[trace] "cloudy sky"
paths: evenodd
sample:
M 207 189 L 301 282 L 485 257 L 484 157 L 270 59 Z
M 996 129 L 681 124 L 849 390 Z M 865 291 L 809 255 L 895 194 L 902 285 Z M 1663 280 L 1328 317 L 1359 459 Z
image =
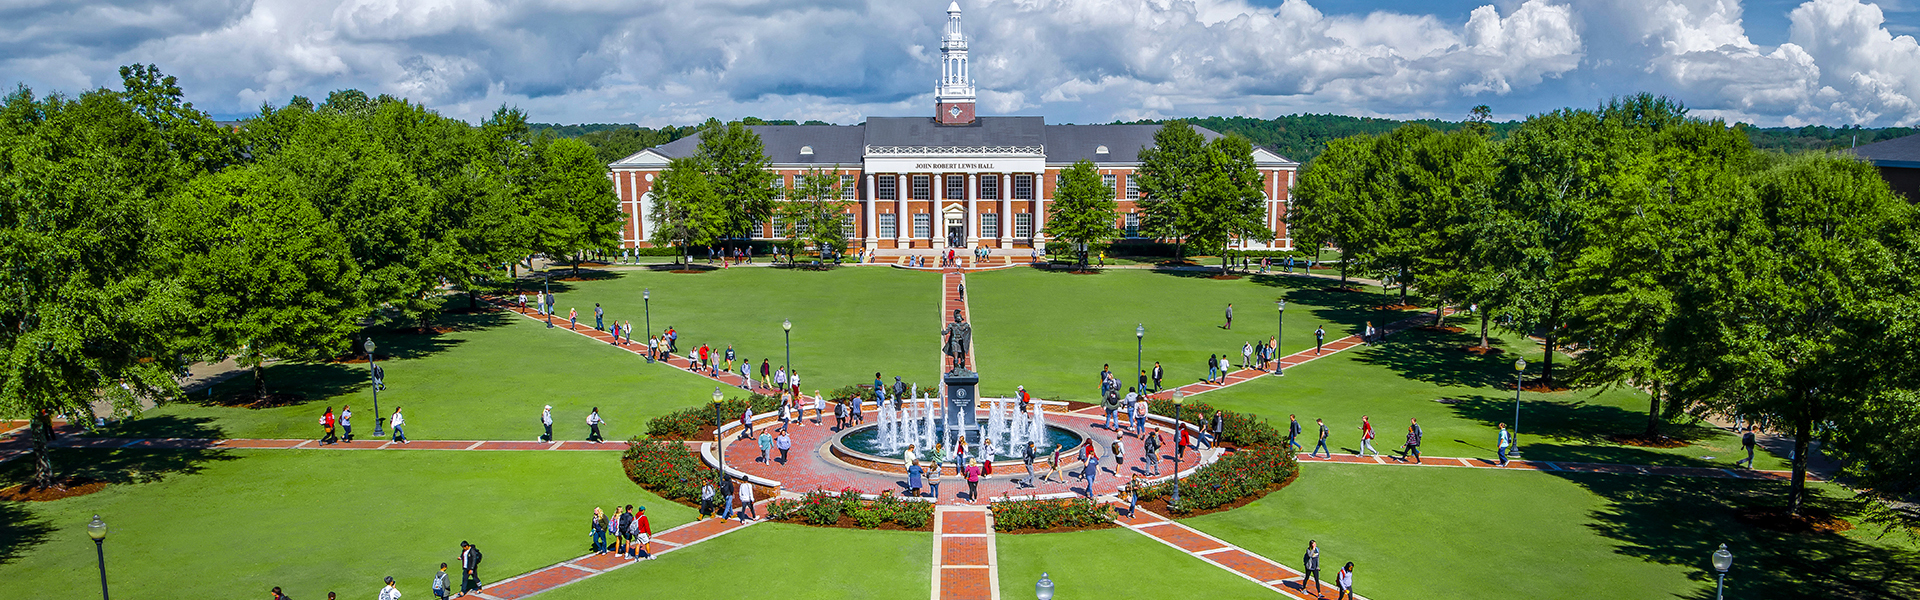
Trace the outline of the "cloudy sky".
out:
M 1303 112 L 1458 118 L 1474 105 L 1488 104 L 1501 120 L 1643 90 L 1675 96 L 1700 113 L 1763 124 L 1916 125 L 1920 115 L 1920 0 L 1424 0 L 963 0 L 983 114 L 1043 114 L 1055 123 L 1188 115 L 1274 116 Z M 504 103 L 523 107 L 538 121 L 690 124 L 710 116 L 814 119 L 850 124 L 867 115 L 930 115 L 944 0 L 0 0 L 0 81 L 25 83 L 39 93 L 117 84 L 116 65 L 149 62 L 178 77 L 196 105 L 225 118 L 241 116 L 299 95 L 320 98 L 347 87 L 408 97 L 456 117 L 477 119 Z

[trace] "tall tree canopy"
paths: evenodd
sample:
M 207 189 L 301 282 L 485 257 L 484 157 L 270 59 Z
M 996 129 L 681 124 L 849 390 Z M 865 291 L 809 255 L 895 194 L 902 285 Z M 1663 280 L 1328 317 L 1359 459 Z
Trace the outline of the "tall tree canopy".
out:
M 1094 163 L 1082 159 L 1060 173 L 1060 181 L 1054 195 L 1052 212 L 1043 231 L 1049 238 L 1073 244 L 1076 248 L 1104 243 L 1116 236 L 1117 203 L 1114 189 L 1104 183 Z M 1083 269 L 1087 259 L 1085 250 L 1076 252 Z

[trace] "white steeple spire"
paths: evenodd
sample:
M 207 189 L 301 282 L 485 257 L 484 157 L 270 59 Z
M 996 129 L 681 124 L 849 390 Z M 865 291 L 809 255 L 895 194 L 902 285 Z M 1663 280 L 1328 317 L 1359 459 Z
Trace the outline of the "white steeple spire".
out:
M 942 74 L 936 86 L 937 119 L 944 123 L 968 123 L 973 121 L 973 104 L 976 97 L 968 63 L 968 42 L 961 25 L 961 8 L 956 0 L 947 9 L 948 20 L 945 26 L 941 42 Z

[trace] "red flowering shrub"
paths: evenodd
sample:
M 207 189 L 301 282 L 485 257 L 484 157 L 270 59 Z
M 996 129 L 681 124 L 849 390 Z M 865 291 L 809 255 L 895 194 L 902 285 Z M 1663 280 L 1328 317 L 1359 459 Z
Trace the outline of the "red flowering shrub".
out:
M 648 436 L 658 439 L 681 440 L 690 439 L 699 433 L 715 428 L 716 410 L 711 403 L 679 410 L 648 420 Z M 760 414 L 778 410 L 779 400 L 775 397 L 754 393 L 743 399 L 736 398 L 722 401 L 717 415 L 730 423 L 738 420 L 741 413 L 751 405 L 754 414 Z
M 1297 473 L 1298 465 L 1295 454 L 1282 444 L 1241 449 L 1223 456 L 1220 460 L 1202 467 L 1191 476 L 1180 481 L 1181 502 L 1169 508 L 1177 514 L 1217 508 L 1243 498 L 1264 494 L 1274 486 L 1285 482 Z M 1173 483 L 1168 481 L 1142 491 L 1142 500 L 1151 499 L 1171 494 Z
M 642 440 L 637 438 L 631 441 L 621 460 L 628 477 L 645 488 L 665 498 L 698 502 L 700 487 L 713 475 L 713 471 L 705 467 L 697 456 L 682 443 L 664 440 Z
M 1114 517 L 1110 507 L 1084 498 L 1074 498 L 1059 500 L 1019 500 L 994 502 L 991 507 L 994 517 L 996 531 L 1010 531 L 1024 529 L 1050 529 L 1062 527 L 1074 528 L 1095 526 L 1112 522 Z

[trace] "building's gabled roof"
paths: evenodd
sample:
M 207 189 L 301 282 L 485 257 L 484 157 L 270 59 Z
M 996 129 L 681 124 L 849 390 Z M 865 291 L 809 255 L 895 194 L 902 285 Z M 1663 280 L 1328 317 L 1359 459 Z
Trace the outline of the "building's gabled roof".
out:
M 774 165 L 804 164 L 858 166 L 863 160 L 864 127 L 860 125 L 843 126 L 825 125 L 762 125 L 747 127 L 761 138 L 765 154 Z M 667 160 L 692 156 L 696 151 L 701 137 L 697 134 L 645 150 L 614 163 L 613 167 L 634 167 L 663 166 Z M 811 150 L 810 154 L 802 153 L 803 149 Z
M 979 117 L 973 123 L 964 125 L 941 125 L 928 117 L 873 117 L 866 120 L 866 146 L 938 147 L 1037 147 L 1047 144 L 1047 128 L 1042 117 Z
M 1873 143 L 1853 148 L 1852 153 L 1880 167 L 1909 168 L 1920 168 L 1920 134 L 1916 134 Z

